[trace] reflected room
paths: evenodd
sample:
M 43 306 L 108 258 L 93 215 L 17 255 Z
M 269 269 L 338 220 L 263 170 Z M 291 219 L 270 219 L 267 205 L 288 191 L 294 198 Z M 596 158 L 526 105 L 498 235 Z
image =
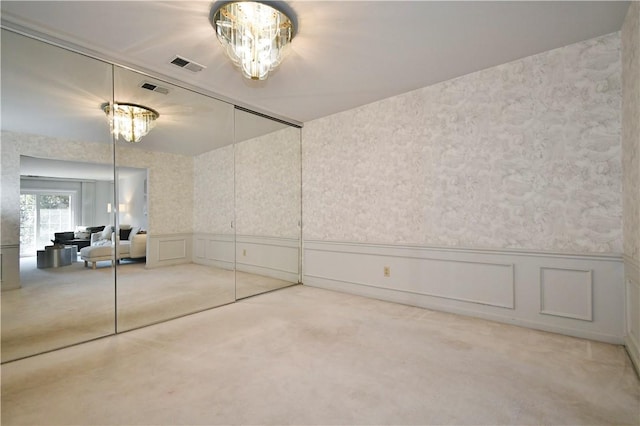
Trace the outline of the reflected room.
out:
M 236 301 L 233 250 L 233 175 L 228 172 L 233 170 L 233 105 L 124 68 L 114 67 L 114 104 L 119 105 L 133 105 L 154 113 L 149 128 L 134 137 L 127 133 L 132 126 L 124 125 L 125 131 L 115 135 L 117 189 L 119 210 L 115 232 L 118 252 L 117 285 L 117 330 L 124 331 Z M 144 168 L 147 172 L 143 182 L 122 179 L 121 171 L 129 167 Z M 205 236 L 209 243 L 204 257 L 194 257 L 194 247 Z M 133 250 L 137 240 L 144 240 L 144 253 L 131 254 L 127 249 Z M 221 155 L 211 155 L 212 151 Z
M 80 250 L 90 244 L 91 232 L 97 233 L 113 224 L 113 216 L 107 213 L 106 206 L 114 201 L 113 141 L 100 104 L 110 101 L 112 93 L 112 65 L 3 30 L 2 35 L 2 135 L 1 139 L 2 183 L 2 297 L 2 362 L 8 361 L 115 333 L 114 297 L 114 268 L 108 268 L 89 274 L 80 258 Z M 114 262 L 110 250 L 107 264 Z

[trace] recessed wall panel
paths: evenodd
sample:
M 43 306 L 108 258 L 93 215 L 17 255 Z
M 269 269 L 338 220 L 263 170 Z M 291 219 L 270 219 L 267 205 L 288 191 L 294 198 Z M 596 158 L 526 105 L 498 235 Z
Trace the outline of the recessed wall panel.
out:
M 592 296 L 593 292 L 592 283 L 592 271 L 588 270 L 557 269 L 555 268 L 540 268 L 541 307 L 540 312 L 545 314 L 590 321 L 593 319 L 592 314 L 593 309 L 592 302 Z

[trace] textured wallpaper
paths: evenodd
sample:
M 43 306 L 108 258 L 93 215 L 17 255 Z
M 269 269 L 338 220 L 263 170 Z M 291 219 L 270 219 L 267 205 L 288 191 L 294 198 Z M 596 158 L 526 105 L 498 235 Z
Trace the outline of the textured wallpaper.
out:
M 116 165 L 143 168 L 148 168 L 148 231 L 154 234 L 191 233 L 193 226 L 193 158 L 189 156 L 144 150 L 118 143 L 116 151 Z
M 230 223 L 234 220 L 234 151 L 233 144 L 225 147 L 205 153 L 194 158 L 194 232 L 203 233 L 228 234 L 234 233 Z
M 631 2 L 622 30 L 622 85 L 623 89 L 622 110 L 622 130 L 623 188 L 624 225 L 624 253 L 640 263 L 640 2 Z
M 620 35 L 616 33 L 532 56 L 304 124 L 303 135 L 303 207 L 305 239 L 491 248 L 514 248 L 576 252 L 622 252 L 620 113 L 621 90 Z
M 236 144 L 235 160 L 236 194 L 236 232 L 240 235 L 270 236 L 292 238 L 299 238 L 300 200 L 300 129 L 290 127 L 256 138 Z
M 117 146 L 117 163 L 122 166 L 149 168 L 148 207 L 149 231 L 156 234 L 187 232 L 192 231 L 193 187 L 193 158 L 163 153 L 151 152 L 125 146 Z M 112 153 L 110 144 L 71 141 L 42 136 L 2 131 L 0 146 L 2 183 L 1 192 L 2 226 L 1 231 L 2 244 L 17 244 L 19 240 L 19 227 L 20 155 L 25 155 L 43 158 L 108 164 L 112 163 Z

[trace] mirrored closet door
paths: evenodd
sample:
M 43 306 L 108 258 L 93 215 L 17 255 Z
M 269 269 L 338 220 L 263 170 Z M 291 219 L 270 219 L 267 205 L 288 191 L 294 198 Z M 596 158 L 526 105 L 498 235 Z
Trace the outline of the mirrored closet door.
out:
M 209 96 L 2 29 L 2 36 L 1 241 L 2 363 L 16 359 L 171 319 L 300 282 L 301 161 L 299 128 L 237 107 Z M 142 121 L 119 120 L 132 113 L 144 115 Z
M 233 246 L 233 105 L 127 69 L 114 67 L 114 115 L 119 107 L 138 114 L 147 114 L 149 128 L 130 135 L 130 126 L 118 135 L 116 145 L 117 197 L 117 225 L 115 233 L 118 244 L 117 289 L 117 331 L 128 330 L 233 302 L 235 297 Z
M 236 297 L 239 299 L 300 283 L 301 165 L 301 132 L 300 128 L 236 107 L 235 114 L 235 129 L 236 241 Z
M 2 363 L 114 333 L 114 268 L 94 270 L 85 266 L 81 251 L 91 245 L 91 235 L 113 224 L 113 216 L 107 212 L 107 205 L 114 203 L 113 143 L 101 104 L 112 101 L 112 65 L 8 31 L 2 30 L 1 144 L 2 196 L 1 212 L 2 276 L 1 313 Z M 105 259 L 111 264 L 112 252 L 107 248 Z

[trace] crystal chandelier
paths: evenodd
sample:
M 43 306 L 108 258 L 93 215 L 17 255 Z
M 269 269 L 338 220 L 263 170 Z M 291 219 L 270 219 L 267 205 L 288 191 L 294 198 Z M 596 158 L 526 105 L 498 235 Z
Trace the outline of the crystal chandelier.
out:
M 113 117 L 111 120 L 111 107 L 109 103 L 105 103 L 101 107 L 110 119 L 111 132 L 117 137 L 120 136 L 129 142 L 139 142 L 141 138 L 147 134 L 155 125 L 155 121 L 159 116 L 158 112 L 150 108 L 140 105 L 129 103 L 113 103 Z
M 212 11 L 211 20 L 219 40 L 224 47 L 227 54 L 235 65 L 239 67 L 245 77 L 254 80 L 265 80 L 270 72 L 278 66 L 283 58 L 284 52 L 292 40 L 295 30 L 291 17 L 280 11 L 266 4 L 250 1 L 239 1 L 227 3 Z

